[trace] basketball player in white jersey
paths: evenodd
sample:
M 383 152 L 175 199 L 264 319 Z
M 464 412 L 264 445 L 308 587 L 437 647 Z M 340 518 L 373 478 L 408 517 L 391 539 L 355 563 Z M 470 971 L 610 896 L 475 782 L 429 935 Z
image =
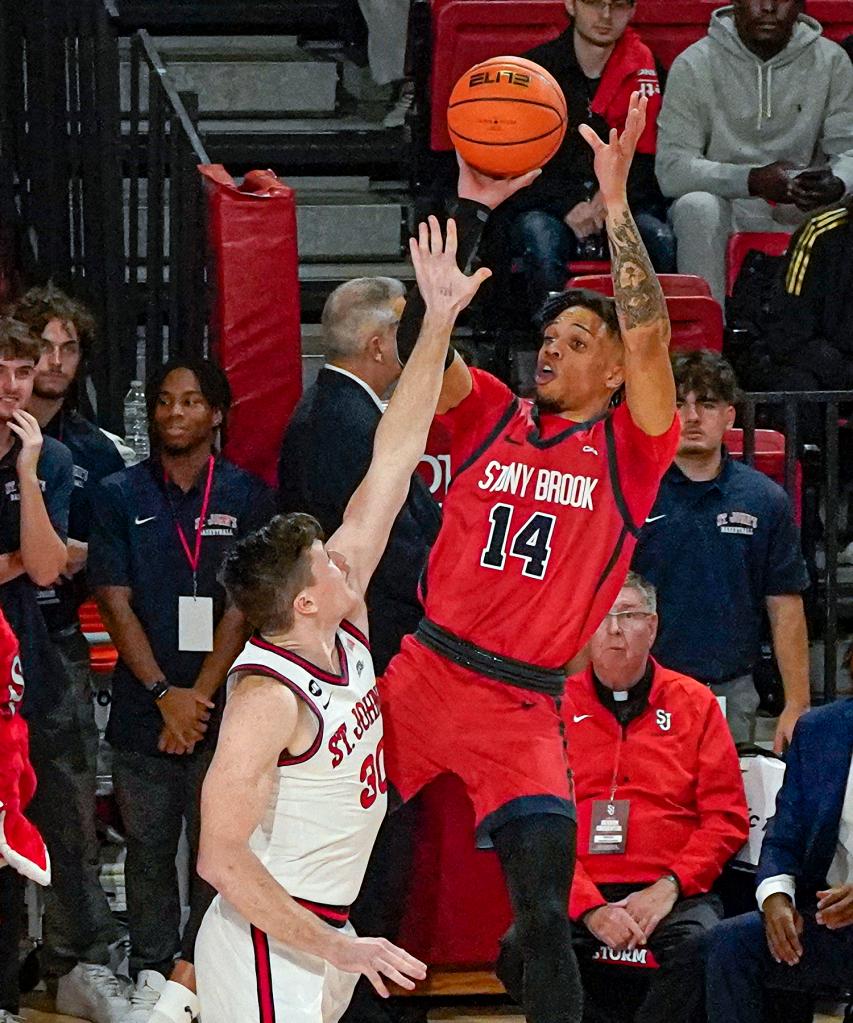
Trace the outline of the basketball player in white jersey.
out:
M 356 897 L 386 803 L 381 714 L 367 639 L 366 591 L 423 450 L 440 391 L 452 325 L 490 271 L 481 270 L 469 278 L 456 268 L 456 225 L 448 222 L 446 246 L 434 217 L 411 243 L 413 262 L 426 310 L 420 337 L 376 433 L 372 465 L 351 500 L 339 530 L 323 544 L 319 524 L 308 515 L 280 516 L 236 546 L 226 560 L 224 580 L 231 599 L 258 631 L 232 667 L 218 747 L 203 789 L 199 872 L 220 892 L 204 918 L 195 949 L 203 1023 L 335 1023 L 346 1008 L 359 975 L 364 973 L 383 997 L 388 994 L 383 977 L 409 990 L 425 975 L 425 965 L 383 938 L 358 938 L 347 921 L 348 906 Z

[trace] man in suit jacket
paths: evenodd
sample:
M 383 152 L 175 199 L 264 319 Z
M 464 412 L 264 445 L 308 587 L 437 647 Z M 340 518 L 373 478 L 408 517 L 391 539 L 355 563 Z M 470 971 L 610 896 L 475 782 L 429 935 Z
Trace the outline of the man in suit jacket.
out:
M 379 277 L 354 279 L 341 285 L 328 297 L 322 315 L 326 364 L 297 406 L 284 437 L 279 464 L 279 508 L 281 512 L 302 511 L 316 516 L 328 537 L 339 527 L 349 499 L 364 476 L 371 460 L 374 434 L 383 410 L 381 397 L 397 379 L 402 369 L 397 356 L 396 331 L 405 302 L 403 285 L 395 279 Z M 429 549 L 440 526 L 440 513 L 421 477 L 414 475 L 406 503 L 395 524 L 387 548 L 368 592 L 371 640 L 377 674 L 381 673 L 407 633 L 414 631 L 423 613 L 416 591 Z
M 723 922 L 709 934 L 707 945 L 707 1006 L 709 1023 L 759 1023 L 762 1014 L 764 985 L 789 990 L 838 989 L 853 986 L 853 747 L 853 700 L 823 706 L 802 717 L 796 726 L 787 759 L 785 779 L 762 848 L 757 877 L 757 900 L 761 912 L 749 913 Z

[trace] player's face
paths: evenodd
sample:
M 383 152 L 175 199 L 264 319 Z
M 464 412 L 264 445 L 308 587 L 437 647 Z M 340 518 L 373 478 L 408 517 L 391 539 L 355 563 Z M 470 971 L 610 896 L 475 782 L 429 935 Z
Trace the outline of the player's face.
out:
M 642 593 L 634 587 L 625 586 L 621 590 L 610 611 L 594 634 L 590 642 L 591 662 L 596 673 L 604 682 L 621 681 L 637 681 L 642 674 L 657 631 L 657 615 L 649 611 Z
M 594 46 L 607 47 L 611 46 L 620 39 L 633 16 L 635 7 L 634 3 L 626 0 L 618 0 L 614 3 L 597 0 L 566 0 L 566 8 L 572 18 L 575 33 L 588 43 Z
M 32 394 L 35 367 L 33 361 L 29 359 L 12 359 L 0 358 L 0 422 L 5 423 L 10 421 L 15 413 L 26 406 Z
M 170 372 L 162 383 L 154 408 L 153 428 L 162 450 L 170 454 L 183 454 L 194 450 L 203 445 L 212 445 L 216 428 L 222 423 L 222 413 L 211 406 L 201 391 L 199 383 L 194 373 L 181 367 Z
M 542 345 L 539 352 L 535 377 L 537 403 L 543 412 L 566 412 L 586 418 L 606 410 L 613 393 L 624 381 L 622 345 L 597 313 L 582 307 L 571 307 L 545 328 Z
M 80 364 L 81 352 L 76 330 L 73 323 L 54 318 L 48 322 L 41 335 L 43 344 L 41 357 L 36 365 L 33 392 L 38 397 L 51 400 L 63 398 L 74 380 Z
M 710 453 L 719 450 L 727 430 L 733 426 L 736 411 L 732 405 L 708 395 L 697 395 L 695 391 L 691 391 L 685 395 L 678 395 L 677 405 L 681 426 L 681 434 L 678 455 L 697 455 Z
M 349 583 L 349 566 L 344 556 L 337 552 L 328 550 L 320 540 L 315 540 L 310 551 L 312 583 L 308 589 L 313 600 L 323 617 L 339 621 L 352 611 L 358 602 L 358 596 Z

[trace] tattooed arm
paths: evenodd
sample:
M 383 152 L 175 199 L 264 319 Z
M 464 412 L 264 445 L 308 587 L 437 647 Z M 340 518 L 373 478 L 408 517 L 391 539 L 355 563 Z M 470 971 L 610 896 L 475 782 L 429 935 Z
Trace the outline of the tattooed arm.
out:
M 610 246 L 615 299 L 625 353 L 624 359 L 626 400 L 633 420 L 645 433 L 655 436 L 665 433 L 671 426 L 675 412 L 675 387 L 669 357 L 670 323 L 663 294 L 627 203 L 626 183 L 636 144 L 644 128 L 647 100 L 636 93 L 632 95 L 624 132 L 619 138 L 615 130 L 611 131 L 609 143 L 605 143 L 586 125 L 580 126 L 580 132 L 595 151 L 595 168 L 607 210 L 606 224 Z

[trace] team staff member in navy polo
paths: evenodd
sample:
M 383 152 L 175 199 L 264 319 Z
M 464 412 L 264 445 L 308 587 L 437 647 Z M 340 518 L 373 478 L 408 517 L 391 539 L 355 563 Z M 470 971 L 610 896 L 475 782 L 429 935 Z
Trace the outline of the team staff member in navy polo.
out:
M 37 596 L 52 641 L 63 663 L 70 687 L 53 715 L 76 740 L 72 748 L 62 745 L 53 752 L 52 775 L 61 781 L 57 785 L 44 778 L 39 793 L 59 820 L 66 821 L 69 802 L 75 809 L 75 827 L 67 827 L 61 845 L 54 847 L 55 884 L 45 892 L 47 926 L 43 965 L 49 973 L 62 974 L 57 991 L 57 1010 L 70 1015 L 101 1014 L 100 1002 L 116 1002 L 111 1014 L 127 1013 L 129 1006 L 115 979 L 108 969 L 109 945 L 121 936 L 117 922 L 113 917 L 98 878 L 98 845 L 94 819 L 98 734 L 94 719 L 88 644 L 79 627 L 78 608 L 88 595 L 85 572 L 92 489 L 102 478 L 124 468 L 116 447 L 98 428 L 67 406 L 84 353 L 94 335 L 94 320 L 84 306 L 51 285 L 31 289 L 16 304 L 12 313 L 42 342 L 42 353 L 36 367 L 27 409 L 37 420 L 44 436 L 58 439 L 72 453 L 74 482 L 68 522 L 67 563 L 62 575 L 51 586 L 38 589 Z
M 780 753 L 800 716 L 809 708 L 808 641 L 801 593 L 809 583 L 791 508 L 784 490 L 762 473 L 728 457 L 722 440 L 733 423 L 738 390 L 732 367 L 719 355 L 704 350 L 676 355 L 673 360 L 682 433 L 674 464 L 663 478 L 658 498 L 642 530 L 631 567 L 657 586 L 661 624 L 653 652 L 660 663 L 709 684 L 717 696 L 725 696 L 727 720 L 736 742 L 751 741 L 758 701 L 751 673 L 759 655 L 764 610 L 769 617 L 773 646 L 784 686 L 785 706 L 777 725 L 773 749 Z
M 210 362 L 190 359 L 170 362 L 147 390 L 153 457 L 106 479 L 95 494 L 89 553 L 89 574 L 105 623 L 120 654 L 113 681 L 113 700 L 107 736 L 114 749 L 114 784 L 128 839 L 126 873 L 132 971 L 138 976 L 127 1023 L 185 1021 L 184 1005 L 190 1004 L 197 1013 L 192 962 L 196 931 L 214 892 L 192 872 L 191 913 L 181 944 L 179 937 L 180 911 L 175 860 L 183 817 L 187 820 L 193 866 L 197 849 L 199 792 L 212 753 L 219 711 L 216 695 L 248 635 L 243 616 L 228 606 L 217 576 L 225 554 L 235 542 L 265 522 L 274 512 L 272 494 L 261 482 L 215 454 L 215 440 L 231 402 L 230 390 L 222 369 Z M 180 960 L 172 972 L 173 959 L 180 948 Z

